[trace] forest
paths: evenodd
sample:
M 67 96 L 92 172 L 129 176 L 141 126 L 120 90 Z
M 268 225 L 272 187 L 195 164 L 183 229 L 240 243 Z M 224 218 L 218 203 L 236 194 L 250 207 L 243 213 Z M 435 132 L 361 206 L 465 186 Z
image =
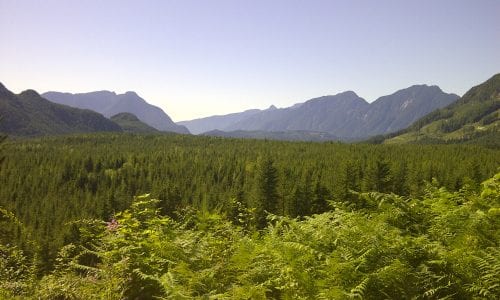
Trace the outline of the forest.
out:
M 0 146 L 0 298 L 67 299 L 377 299 L 496 299 L 500 296 L 500 150 L 477 145 L 390 145 L 296 142 L 233 139 L 167 134 L 100 133 L 30 139 L 6 139 Z

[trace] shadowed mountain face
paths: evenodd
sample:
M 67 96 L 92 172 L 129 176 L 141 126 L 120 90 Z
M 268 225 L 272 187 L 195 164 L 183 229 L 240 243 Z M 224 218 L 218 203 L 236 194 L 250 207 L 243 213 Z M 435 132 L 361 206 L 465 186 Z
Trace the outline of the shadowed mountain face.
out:
M 133 114 L 139 118 L 139 120 L 159 130 L 180 133 L 189 133 L 188 129 L 184 126 L 175 124 L 167 114 L 160 108 L 152 105 L 148 103 L 134 92 L 128 92 L 124 94 L 117 94 L 113 92 L 105 91 L 96 91 L 98 92 L 82 93 L 77 94 L 54 92 L 48 92 L 41 95 L 53 102 L 74 107 L 89 109 L 100 113 L 109 118 L 119 113 L 125 112 Z
M 443 108 L 433 112 L 416 121 L 413 125 L 406 129 L 385 137 L 385 143 L 440 142 L 479 142 L 499 146 L 500 144 L 500 74 L 497 74 L 485 82 L 472 88 L 457 101 Z
M 33 136 L 63 134 L 108 131 L 122 131 L 118 125 L 98 113 L 88 110 L 74 108 L 67 106 L 53 103 L 43 98 L 36 92 L 32 90 L 25 91 L 18 95 L 12 93 L 0 83 L 0 132 L 16 136 Z
M 278 132 L 295 131 L 324 132 L 343 139 L 360 139 L 375 135 L 393 132 L 405 128 L 417 119 L 434 110 L 448 105 L 457 99 L 457 95 L 445 93 L 436 86 L 418 85 L 398 91 L 392 95 L 381 97 L 370 104 L 350 90 L 333 96 L 326 96 L 312 99 L 303 103 L 297 104 L 291 107 L 278 109 L 272 107 L 266 110 L 253 110 L 228 115 L 211 117 L 189 121 L 180 122 L 195 133 L 212 130 L 235 131 L 263 131 Z
M 438 86 L 415 85 L 410 87 L 396 92 L 390 95 L 381 97 L 372 103 L 357 124 L 352 122 L 349 127 L 353 129 L 352 136 L 358 138 L 363 138 L 380 134 L 384 134 L 394 132 L 406 128 L 418 119 L 437 109 L 444 107 L 457 100 L 460 96 L 444 93 Z

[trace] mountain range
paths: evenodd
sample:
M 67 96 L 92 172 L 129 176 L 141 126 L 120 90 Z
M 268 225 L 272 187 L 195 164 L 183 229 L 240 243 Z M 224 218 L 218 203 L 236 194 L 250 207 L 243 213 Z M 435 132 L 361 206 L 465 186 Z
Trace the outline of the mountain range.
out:
M 189 132 L 186 125 L 193 133 L 224 137 L 319 141 L 336 140 L 350 141 L 371 138 L 370 142 L 399 143 L 433 143 L 480 142 L 498 145 L 500 140 L 500 74 L 496 74 L 486 82 L 472 88 L 463 97 L 443 92 L 438 86 L 415 85 L 369 103 L 351 91 L 312 99 L 286 108 L 270 107 L 264 110 L 257 109 L 182 122 L 177 126 L 163 110 L 148 103 L 132 91 L 120 95 L 106 91 L 77 94 L 51 92 L 40 95 L 35 90 L 27 90 L 19 94 L 12 93 L 0 83 L 0 132 L 16 136 L 33 136 L 104 131 L 120 131 L 140 133 L 155 133 L 161 130 L 185 133 Z
M 167 114 L 160 108 L 150 104 L 134 92 L 127 92 L 123 94 L 118 94 L 108 91 L 100 91 L 85 93 L 75 93 L 77 94 L 57 92 L 47 92 L 42 94 L 43 97 L 55 103 L 67 105 L 73 107 L 92 110 L 101 114 L 108 118 L 119 113 L 130 113 L 135 115 L 139 120 L 160 131 L 165 131 L 188 134 L 189 130 L 184 126 L 175 124 Z
M 496 74 L 485 82 L 472 88 L 467 92 L 457 101 L 441 109 L 435 111 L 423 117 L 415 122 L 407 128 L 396 133 L 371 139 L 375 141 L 387 143 L 429 143 L 444 142 L 448 143 L 467 142 L 490 144 L 500 146 L 500 74 Z
M 282 132 L 293 131 L 324 132 L 344 140 L 362 139 L 375 135 L 390 133 L 405 128 L 421 117 L 439 108 L 444 107 L 457 100 L 460 96 L 443 92 L 438 86 L 416 85 L 379 98 L 370 104 L 351 90 L 331 96 L 327 96 L 311 99 L 303 103 L 296 104 L 290 107 L 277 109 L 273 106 L 265 110 L 252 110 L 220 116 L 215 116 L 177 123 L 185 126 L 194 134 L 215 130 L 226 131 Z
M 51 135 L 75 133 L 110 131 L 120 132 L 122 130 L 120 126 L 100 114 L 90 110 L 79 109 L 70 107 L 65 105 L 56 104 L 47 100 L 42 97 L 34 90 L 27 90 L 17 95 L 8 90 L 0 83 L 0 132 L 16 136 L 28 136 Z

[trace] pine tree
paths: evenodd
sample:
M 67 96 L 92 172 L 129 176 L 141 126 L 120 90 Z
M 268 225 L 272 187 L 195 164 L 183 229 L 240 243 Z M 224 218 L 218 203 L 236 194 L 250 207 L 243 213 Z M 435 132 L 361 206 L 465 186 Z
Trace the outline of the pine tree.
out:
M 278 210 L 279 195 L 277 190 L 278 184 L 278 177 L 277 170 L 273 164 L 273 160 L 269 157 L 262 160 L 257 180 L 256 203 L 255 202 L 257 228 L 262 230 L 266 225 L 266 213 L 272 213 L 276 214 Z
M 314 187 L 314 193 L 311 205 L 311 213 L 314 214 L 322 213 L 327 211 L 328 209 L 328 204 L 327 199 L 328 201 L 331 196 L 330 197 L 330 192 L 326 187 L 322 185 L 320 179 L 317 179 L 315 184 Z
M 364 190 L 367 191 L 390 192 L 391 187 L 392 179 L 389 163 L 383 159 L 377 158 L 373 164 L 371 164 L 367 170 L 364 182 Z

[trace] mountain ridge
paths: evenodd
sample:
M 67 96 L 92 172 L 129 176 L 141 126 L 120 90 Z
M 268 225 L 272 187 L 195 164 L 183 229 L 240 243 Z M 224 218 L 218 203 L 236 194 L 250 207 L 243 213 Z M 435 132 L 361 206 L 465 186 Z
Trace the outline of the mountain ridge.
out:
M 375 138 L 371 141 L 390 143 L 404 143 L 427 142 L 435 143 L 462 142 L 472 142 L 477 140 L 500 147 L 500 73 L 494 75 L 484 82 L 471 88 L 459 99 L 453 103 L 445 107 L 435 111 L 419 119 L 407 128 L 389 135 Z
M 189 130 L 184 126 L 174 123 L 170 117 L 160 108 L 149 103 L 144 99 L 139 96 L 136 92 L 130 91 L 120 94 L 105 90 L 97 91 L 85 93 L 71 93 L 50 91 L 42 94 L 42 96 L 53 102 L 68 105 L 74 107 L 89 109 L 100 113 L 109 118 L 119 113 L 125 112 L 133 114 L 140 120 L 148 125 L 161 131 L 168 131 L 177 133 L 190 134 Z
M 118 125 L 100 114 L 90 110 L 73 108 L 69 106 L 54 103 L 40 96 L 38 92 L 30 89 L 24 91 L 17 95 L 8 90 L 4 85 L 0 83 L 0 132 L 15 136 L 34 136 L 51 135 L 105 131 L 112 131 L 119 132 L 123 130 Z
M 432 85 L 418 84 L 397 91 L 392 94 L 380 97 L 373 102 L 369 103 L 352 91 L 346 91 L 338 94 L 318 97 L 284 108 L 261 110 L 249 110 L 253 113 L 242 112 L 196 119 L 191 121 L 178 122 L 185 125 L 195 134 L 217 129 L 228 132 L 235 131 L 271 131 L 278 132 L 302 130 L 316 132 L 325 132 L 344 140 L 361 139 L 373 136 L 397 131 L 408 126 L 417 119 L 438 108 L 444 107 L 460 97 L 457 95 L 443 92 L 438 86 Z

